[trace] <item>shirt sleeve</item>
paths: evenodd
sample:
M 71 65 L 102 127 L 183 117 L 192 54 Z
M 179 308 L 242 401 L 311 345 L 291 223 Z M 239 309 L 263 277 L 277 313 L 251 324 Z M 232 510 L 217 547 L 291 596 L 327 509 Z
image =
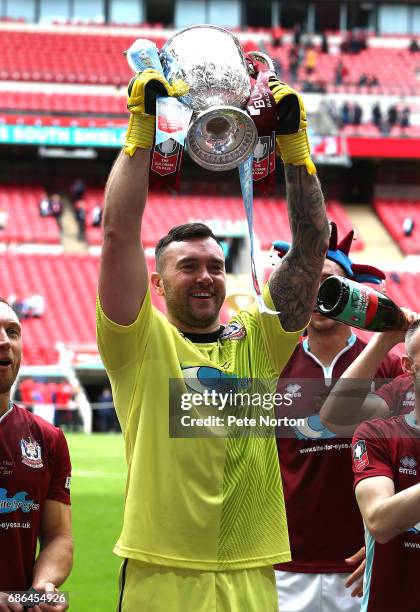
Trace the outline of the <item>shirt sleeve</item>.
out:
M 135 361 L 141 360 L 145 350 L 150 333 L 151 326 L 153 318 L 153 308 L 151 303 L 150 290 L 150 286 L 147 290 L 144 300 L 136 320 L 132 324 L 125 326 L 117 324 L 107 317 L 102 308 L 99 297 L 97 297 L 96 312 L 97 344 L 102 361 L 107 371 L 112 373 L 125 367 Z
M 255 319 L 256 332 L 261 334 L 263 343 L 268 357 L 270 366 L 274 374 L 278 376 L 285 366 L 299 341 L 304 329 L 291 332 L 285 331 L 282 326 L 278 314 L 260 313 L 257 304 L 253 303 L 247 310 Z M 272 300 L 268 285 L 266 283 L 262 293 L 265 305 L 271 310 L 275 311 L 276 309 Z
M 61 502 L 70 505 L 71 462 L 67 443 L 63 433 L 60 429 L 57 429 L 55 444 L 52 460 L 52 475 L 47 495 L 47 499 Z
M 392 464 L 387 444 L 387 439 L 380 430 L 375 426 L 374 422 L 368 422 L 360 425 L 355 431 L 352 443 L 352 460 L 354 476 L 354 487 L 362 480 L 366 478 L 378 476 L 385 476 L 394 479 Z

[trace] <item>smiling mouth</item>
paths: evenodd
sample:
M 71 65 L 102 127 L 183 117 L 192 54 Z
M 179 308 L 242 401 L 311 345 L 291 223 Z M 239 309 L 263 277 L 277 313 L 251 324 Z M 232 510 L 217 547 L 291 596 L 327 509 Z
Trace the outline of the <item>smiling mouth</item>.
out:
M 198 292 L 193 294 L 192 293 L 192 297 L 199 299 L 209 299 L 213 297 L 213 294 L 211 294 L 204 292 Z
M 9 359 L 0 359 L 0 367 L 8 367 L 13 362 Z

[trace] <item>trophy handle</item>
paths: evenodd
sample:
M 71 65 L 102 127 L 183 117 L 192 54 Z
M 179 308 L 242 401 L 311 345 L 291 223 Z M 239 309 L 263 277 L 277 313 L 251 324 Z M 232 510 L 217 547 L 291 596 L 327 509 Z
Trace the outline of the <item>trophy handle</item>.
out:
M 246 57 L 249 61 L 249 67 L 251 71 L 255 74 L 257 70 L 255 62 L 258 62 L 265 65 L 269 70 L 275 73 L 275 69 L 274 64 L 271 58 L 266 54 L 262 52 L 258 51 L 252 51 L 247 53 L 246 52 Z

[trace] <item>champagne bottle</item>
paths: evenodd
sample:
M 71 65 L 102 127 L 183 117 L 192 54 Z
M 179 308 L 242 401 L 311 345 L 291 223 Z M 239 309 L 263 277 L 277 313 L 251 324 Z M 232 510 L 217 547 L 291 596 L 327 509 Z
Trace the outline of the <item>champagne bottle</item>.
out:
M 399 329 L 403 329 L 406 323 L 405 315 L 397 305 L 387 296 L 381 292 L 368 286 L 346 278 L 334 275 L 327 278 L 321 285 L 318 293 L 317 304 L 319 313 L 325 316 L 358 328 L 376 332 Z

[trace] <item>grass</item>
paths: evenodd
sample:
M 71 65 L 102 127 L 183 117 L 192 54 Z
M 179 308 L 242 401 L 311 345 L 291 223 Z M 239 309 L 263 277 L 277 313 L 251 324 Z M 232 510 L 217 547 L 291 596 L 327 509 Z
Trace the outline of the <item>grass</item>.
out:
M 61 589 L 69 592 L 70 609 L 79 612 L 114 611 L 118 600 L 118 577 L 121 560 L 112 551 L 121 530 L 123 515 L 126 470 L 123 437 L 117 434 L 66 434 L 71 456 L 73 477 L 71 490 L 72 498 L 73 532 L 75 548 L 74 565 L 71 575 Z

